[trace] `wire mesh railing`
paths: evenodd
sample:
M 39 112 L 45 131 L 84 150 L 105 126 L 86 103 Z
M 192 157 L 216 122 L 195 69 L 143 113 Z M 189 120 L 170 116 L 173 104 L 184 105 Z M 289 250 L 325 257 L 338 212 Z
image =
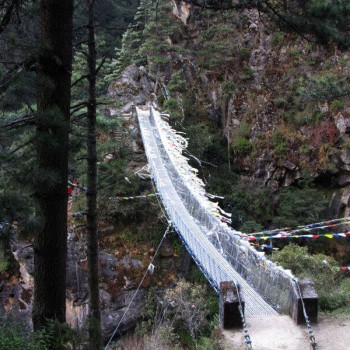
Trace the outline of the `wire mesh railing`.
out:
M 259 294 L 276 310 L 284 313 L 288 312 L 290 304 L 289 292 L 293 275 L 265 258 L 264 253 L 258 252 L 246 241 L 242 237 L 241 233 L 230 228 L 224 223 L 216 208 L 216 204 L 209 201 L 205 193 L 203 184 L 196 176 L 197 170 L 189 166 L 186 158 L 182 155 L 182 151 L 187 145 L 187 140 L 173 130 L 167 122 L 162 119 L 160 113 L 152 109 L 145 110 L 137 109 L 138 119 L 147 157 L 151 168 L 152 175 L 165 207 L 184 243 L 216 290 L 218 290 L 221 281 L 234 280 L 240 284 L 246 302 L 248 314 L 267 314 L 272 313 L 269 306 L 261 301 Z

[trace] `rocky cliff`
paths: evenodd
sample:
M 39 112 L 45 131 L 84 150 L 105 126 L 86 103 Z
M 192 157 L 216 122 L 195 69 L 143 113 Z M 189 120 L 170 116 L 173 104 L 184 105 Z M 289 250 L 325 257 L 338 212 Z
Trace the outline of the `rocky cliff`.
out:
M 340 51 L 336 46 L 325 47 L 292 33 L 283 32 L 276 28 L 269 27 L 256 10 L 227 11 L 222 13 L 206 11 L 191 7 L 186 3 L 174 0 L 172 14 L 176 27 L 168 37 L 171 47 L 165 54 L 171 58 L 170 62 L 158 69 L 158 74 L 162 74 L 165 85 L 169 85 L 170 95 L 175 100 L 172 106 L 179 109 L 184 108 L 189 117 L 196 113 L 190 108 L 207 113 L 208 118 L 215 121 L 229 144 L 232 158 L 241 173 L 257 179 L 274 190 L 294 183 L 301 178 L 311 178 L 331 186 L 344 187 L 350 183 L 350 157 L 349 144 L 350 118 L 349 81 L 350 59 L 349 52 Z M 184 86 L 174 86 L 174 77 L 178 73 L 184 80 Z M 186 106 L 186 99 L 192 99 L 192 106 Z

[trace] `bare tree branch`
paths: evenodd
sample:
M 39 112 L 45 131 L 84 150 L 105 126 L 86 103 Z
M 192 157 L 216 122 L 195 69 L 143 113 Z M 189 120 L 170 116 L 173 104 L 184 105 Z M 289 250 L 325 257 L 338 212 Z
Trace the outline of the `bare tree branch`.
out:
M 25 60 L 21 62 L 16 64 L 3 75 L 0 79 L 0 97 L 1 97 L 11 84 L 12 80 L 19 74 L 21 73 L 23 69 L 29 70 L 33 69 L 33 67 L 37 61 L 36 57 L 32 56 L 28 56 Z
M 29 125 L 35 125 L 35 117 L 31 115 L 26 115 L 19 118 L 8 122 L 1 125 L 1 128 L 9 130 L 9 129 L 13 129 L 26 126 Z
M 87 79 L 89 76 L 90 75 L 87 74 L 83 75 L 71 84 L 71 87 L 75 86 L 77 84 L 83 80 Z
M 2 33 L 10 22 L 14 11 L 16 7 L 17 1 L 12 1 L 9 6 L 5 12 L 5 13 L 1 20 L 0 25 L 0 34 Z

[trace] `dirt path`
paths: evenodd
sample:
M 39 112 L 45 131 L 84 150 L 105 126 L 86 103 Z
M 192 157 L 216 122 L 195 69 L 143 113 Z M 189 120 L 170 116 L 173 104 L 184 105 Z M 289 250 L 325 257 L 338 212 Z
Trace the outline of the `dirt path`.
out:
M 318 350 L 350 350 L 350 317 L 345 318 L 343 317 L 331 318 L 320 318 L 319 323 L 313 327 L 315 334 L 316 339 L 319 345 Z
M 251 318 L 247 320 L 247 325 L 254 350 L 307 350 L 311 349 L 309 341 L 308 332 L 306 326 L 299 326 L 295 325 L 289 316 L 278 316 L 267 318 Z M 318 345 L 317 350 L 350 350 L 350 318 L 320 318 L 318 324 L 312 325 L 316 341 Z M 244 338 L 241 330 L 229 331 L 226 330 L 222 332 L 224 334 L 226 350 L 245 350 Z

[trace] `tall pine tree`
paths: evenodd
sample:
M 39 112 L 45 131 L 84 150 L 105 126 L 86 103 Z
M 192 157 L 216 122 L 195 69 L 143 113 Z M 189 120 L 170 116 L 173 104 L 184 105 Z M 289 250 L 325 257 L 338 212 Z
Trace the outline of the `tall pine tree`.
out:
M 67 193 L 68 171 L 68 144 L 71 94 L 72 42 L 72 34 L 73 0 L 41 0 L 40 5 L 40 33 L 41 37 L 37 68 L 38 83 L 37 112 L 37 133 L 36 138 L 37 160 L 35 196 L 38 202 L 39 210 L 43 223 L 34 240 L 34 277 L 35 281 L 33 311 L 33 321 L 34 329 L 38 330 L 46 326 L 49 320 L 56 320 L 62 323 L 66 318 L 66 267 L 67 245 Z

